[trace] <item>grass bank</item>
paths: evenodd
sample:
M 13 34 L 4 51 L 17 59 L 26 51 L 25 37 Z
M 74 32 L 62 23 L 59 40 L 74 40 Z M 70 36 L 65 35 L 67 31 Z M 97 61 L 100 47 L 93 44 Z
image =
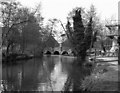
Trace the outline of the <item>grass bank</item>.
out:
M 120 74 L 120 66 L 118 66 L 118 62 L 116 61 L 112 62 L 106 62 L 96 63 L 96 65 L 91 75 L 86 77 L 82 82 L 82 86 L 80 87 L 82 90 L 89 91 L 118 91 L 119 89 L 118 84 L 120 81 L 119 77 L 118 79 L 118 74 Z

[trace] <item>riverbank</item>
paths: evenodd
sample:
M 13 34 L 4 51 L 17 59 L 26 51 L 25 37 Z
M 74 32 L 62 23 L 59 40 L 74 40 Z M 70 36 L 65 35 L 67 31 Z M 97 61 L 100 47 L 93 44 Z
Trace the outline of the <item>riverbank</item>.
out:
M 109 62 L 109 60 L 116 60 L 116 58 L 103 58 L 101 59 L 105 61 L 96 63 L 96 66 L 93 71 L 91 75 L 87 77 L 83 80 L 82 85 L 83 86 L 79 87 L 85 91 L 118 91 L 119 89 L 118 84 L 120 81 L 119 77 L 118 79 L 118 74 L 120 74 L 120 66 L 119 66 L 117 61 Z
M 34 55 L 22 54 L 11 54 L 7 56 L 3 56 L 2 54 L 2 63 L 8 63 L 6 64 L 11 63 L 16 63 L 16 61 L 27 60 L 34 58 L 40 58 L 44 55 L 42 54 L 41 53 L 38 57 L 38 55 Z

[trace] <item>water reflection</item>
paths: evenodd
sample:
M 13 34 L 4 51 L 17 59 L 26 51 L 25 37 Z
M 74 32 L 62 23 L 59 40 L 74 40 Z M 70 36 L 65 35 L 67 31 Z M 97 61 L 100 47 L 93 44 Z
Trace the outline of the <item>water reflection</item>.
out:
M 66 91 L 71 89 L 74 91 L 79 90 L 80 85 L 81 81 L 85 76 L 89 74 L 90 70 L 84 67 L 72 64 L 76 62 L 75 58 L 71 57 L 66 57 L 62 56 L 58 55 L 60 56 L 44 56 L 44 58 L 42 59 L 33 59 L 31 60 L 18 62 L 18 64 L 16 65 L 7 65 L 3 66 L 2 71 L 2 77 L 4 88 L 5 90 L 14 91 L 12 90 L 25 91 L 27 90 L 32 91 L 32 90 L 39 91 L 60 91 L 64 90 Z
M 81 85 L 82 80 L 87 76 L 90 75 L 91 69 L 92 68 L 85 68 L 87 67 L 80 65 L 82 66 L 80 66 L 76 64 L 72 64 L 74 65 L 69 65 L 69 69 L 67 66 L 68 75 L 69 77 L 67 79 L 66 85 L 64 90 L 67 91 L 71 89 L 73 91 L 81 91 L 80 87 Z M 78 61 L 79 60 L 75 60 L 74 62 Z
M 60 57 L 58 62 L 56 64 L 52 73 L 51 72 L 51 76 L 52 86 L 53 90 L 57 91 L 61 91 L 67 78 L 67 74 L 65 73 L 64 72 L 62 69 L 61 57 Z

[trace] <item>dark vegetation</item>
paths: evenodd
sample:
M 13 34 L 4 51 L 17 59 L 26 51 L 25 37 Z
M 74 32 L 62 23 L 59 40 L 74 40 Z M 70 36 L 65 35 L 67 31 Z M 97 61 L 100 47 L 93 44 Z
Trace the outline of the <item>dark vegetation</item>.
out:
M 91 40 L 93 31 L 92 28 L 92 16 L 91 16 L 87 25 L 87 28 L 85 28 L 82 21 L 81 10 L 82 9 L 77 9 L 75 12 L 75 16 L 73 16 L 73 27 L 74 31 L 72 32 L 70 28 L 70 22 L 68 21 L 67 25 L 68 33 L 68 37 L 71 42 L 73 50 L 74 50 L 75 54 L 76 55 L 82 60 L 84 61 L 86 57 L 86 52 L 91 46 L 91 42 L 92 42 Z
M 19 2 L 15 1 L 2 1 L 0 4 L 2 6 L 1 9 L 2 16 L 1 17 L 3 25 L 2 30 L 2 46 L 1 44 L 2 52 L 2 57 L 3 62 L 7 60 L 7 61 L 21 59 L 28 59 L 32 57 L 42 57 L 44 51 L 43 50 L 47 47 L 53 47 L 58 46 L 58 45 L 57 41 L 53 38 L 52 33 L 52 27 L 53 26 L 49 25 L 45 27 L 43 25 L 43 19 L 45 19 L 41 16 L 40 9 L 40 5 L 38 5 L 34 11 L 32 11 L 28 8 L 22 6 Z

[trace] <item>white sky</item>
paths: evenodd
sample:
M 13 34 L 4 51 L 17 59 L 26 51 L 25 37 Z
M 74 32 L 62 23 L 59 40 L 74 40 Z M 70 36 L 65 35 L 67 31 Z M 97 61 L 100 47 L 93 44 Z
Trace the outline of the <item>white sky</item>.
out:
M 34 8 L 37 4 L 38 5 L 41 1 L 42 15 L 46 20 L 50 18 L 55 18 L 59 19 L 64 23 L 66 23 L 66 19 L 67 15 L 69 12 L 70 11 L 74 8 L 77 7 L 82 7 L 86 8 L 87 11 L 89 9 L 91 4 L 95 5 L 95 6 L 97 10 L 98 15 L 100 16 L 102 20 L 108 19 L 112 17 L 116 19 L 118 19 L 118 4 L 119 0 L 18 0 L 16 1 L 20 1 L 23 5 Z
M 45 19 L 45 21 L 46 21 L 51 18 L 56 18 L 62 21 L 62 23 L 66 23 L 67 21 L 66 19 L 68 14 L 73 8 L 78 7 L 82 7 L 86 9 L 86 10 L 90 10 L 89 9 L 92 3 L 96 8 L 97 13 L 101 19 L 102 20 L 104 21 L 106 19 L 112 19 L 110 18 L 117 20 L 118 20 L 118 3 L 120 0 L 16 0 L 22 3 L 21 4 L 28 7 L 35 8 L 35 6 L 36 6 L 41 3 L 41 11 L 42 15 Z M 58 37 L 60 36 L 56 36 L 55 39 L 59 42 L 61 42 L 61 38 Z M 59 32 L 58 35 L 60 35 Z

